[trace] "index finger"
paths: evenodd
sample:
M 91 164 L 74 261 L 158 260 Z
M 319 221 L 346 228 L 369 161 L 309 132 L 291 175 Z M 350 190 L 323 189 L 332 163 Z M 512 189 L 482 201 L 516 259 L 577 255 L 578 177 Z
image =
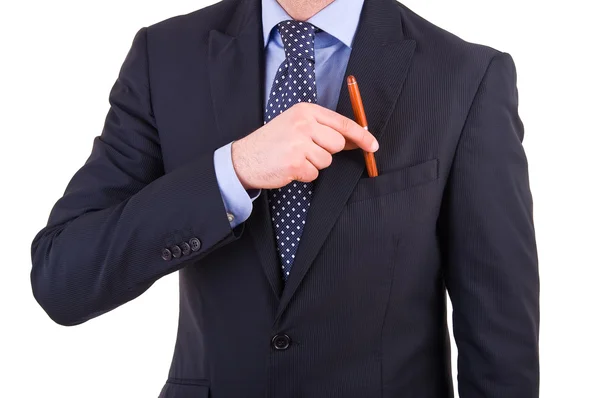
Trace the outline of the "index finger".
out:
M 327 126 L 335 130 L 354 143 L 359 147 L 368 152 L 374 152 L 378 150 L 379 145 L 375 137 L 366 129 L 362 127 L 354 121 L 338 113 L 323 107 L 318 107 L 318 111 L 314 112 L 315 120 L 319 123 Z

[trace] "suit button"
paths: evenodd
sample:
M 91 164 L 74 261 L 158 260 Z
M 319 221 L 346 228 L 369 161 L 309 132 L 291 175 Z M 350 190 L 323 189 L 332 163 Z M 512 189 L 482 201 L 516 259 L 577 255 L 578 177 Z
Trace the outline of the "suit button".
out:
M 191 250 L 190 245 L 186 242 L 184 242 L 178 245 L 181 247 L 182 254 L 187 256 L 188 255 L 190 254 Z
M 272 339 L 272 346 L 277 350 L 285 350 L 289 348 L 290 344 L 291 341 L 289 336 L 284 334 L 280 334 L 282 335 L 275 335 Z
M 177 245 L 174 246 L 170 248 L 172 249 L 170 249 L 172 253 L 173 258 L 177 258 L 181 257 L 182 253 L 182 252 L 181 248 Z
M 190 239 L 189 243 L 192 251 L 196 252 L 197 251 L 201 248 L 201 241 L 197 238 L 193 237 L 195 238 Z
M 162 251 L 162 256 L 163 260 L 168 261 L 172 259 L 172 253 L 168 248 L 164 248 Z

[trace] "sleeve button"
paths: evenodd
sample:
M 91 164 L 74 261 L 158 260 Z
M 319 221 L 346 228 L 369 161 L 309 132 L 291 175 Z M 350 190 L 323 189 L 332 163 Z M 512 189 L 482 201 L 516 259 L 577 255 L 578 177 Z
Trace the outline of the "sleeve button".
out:
M 181 248 L 177 245 L 175 245 L 169 250 L 171 250 L 173 258 L 177 258 L 181 257 L 182 253 L 182 252 Z
M 227 213 L 227 217 L 229 222 L 233 222 L 234 220 L 234 215 L 231 213 Z
M 167 261 L 171 260 L 173 256 L 171 251 L 167 248 L 164 248 L 162 251 L 162 252 L 161 256 L 163 260 Z
M 194 237 L 195 238 L 190 239 L 189 243 L 192 251 L 196 252 L 197 251 L 201 248 L 201 242 L 198 238 Z
M 182 254 L 185 256 L 189 255 L 191 251 L 191 247 L 190 246 L 187 242 L 184 242 L 178 245 L 181 247 Z

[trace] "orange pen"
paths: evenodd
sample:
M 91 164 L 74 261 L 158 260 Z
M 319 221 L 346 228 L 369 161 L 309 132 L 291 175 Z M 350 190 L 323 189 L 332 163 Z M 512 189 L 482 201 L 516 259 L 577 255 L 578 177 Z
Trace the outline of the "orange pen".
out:
M 351 75 L 347 77 L 347 83 L 351 102 L 354 114 L 355 120 L 360 126 L 368 130 L 368 126 L 365 112 L 357 82 L 354 76 Z M 369 177 L 377 177 L 378 173 L 374 153 L 371 152 L 363 151 L 366 166 Z

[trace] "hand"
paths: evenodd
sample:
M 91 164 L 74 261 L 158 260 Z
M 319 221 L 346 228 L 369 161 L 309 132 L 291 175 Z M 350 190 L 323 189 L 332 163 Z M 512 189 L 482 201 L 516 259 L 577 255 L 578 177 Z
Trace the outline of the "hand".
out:
M 270 189 L 283 187 L 292 181 L 310 182 L 317 178 L 320 170 L 329 166 L 332 162 L 332 154 L 342 151 L 359 147 L 368 152 L 376 152 L 379 146 L 374 136 L 352 120 L 326 108 L 310 103 L 297 103 L 256 131 L 232 144 L 232 158 L 235 171 L 245 189 Z

